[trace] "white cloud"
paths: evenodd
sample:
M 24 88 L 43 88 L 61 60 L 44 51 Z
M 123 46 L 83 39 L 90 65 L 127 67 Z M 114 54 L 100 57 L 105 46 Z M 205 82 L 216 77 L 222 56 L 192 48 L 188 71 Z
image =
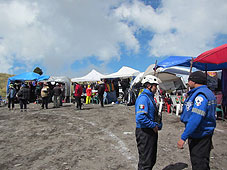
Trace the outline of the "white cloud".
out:
M 154 36 L 152 40 L 150 40 L 150 55 L 154 56 L 177 55 L 189 55 L 196 56 L 202 52 L 211 48 L 212 48 L 215 39 L 218 34 L 227 34 L 227 12 L 227 1 L 225 0 L 212 1 L 208 0 L 204 0 L 200 1 L 196 0 L 189 1 L 175 0 L 168 0 L 162 1 L 161 7 L 155 10 L 150 6 L 146 6 L 141 2 L 135 0 L 133 3 L 124 4 L 116 10 L 116 15 L 129 22 L 133 22 L 138 28 L 143 28 L 150 31 L 154 33 Z
M 154 35 L 149 41 L 151 56 L 182 55 L 191 55 L 195 56 L 204 51 L 213 47 L 214 41 L 218 34 L 227 34 L 227 4 L 226 0 L 210 1 L 212 0 L 203 0 L 199 1 L 195 0 L 188 1 L 176 0 L 164 0 L 159 8 L 154 10 L 151 6 L 147 6 L 139 0 L 66 0 L 62 1 L 48 0 L 35 0 L 37 1 L 23 0 L 19 1 L 15 0 L 6 1 L 0 0 L 0 72 L 15 72 L 20 66 L 16 68 L 11 67 L 18 61 L 26 65 L 27 71 L 31 71 L 34 64 L 39 63 L 45 66 L 48 74 L 58 74 L 63 68 L 70 68 L 71 63 L 81 60 L 90 56 L 95 56 L 105 63 L 116 57 L 119 61 L 121 53 L 119 44 L 124 44 L 127 49 L 131 50 L 135 53 L 139 51 L 140 45 L 134 35 L 137 30 L 143 29 L 151 31 Z M 91 64 L 88 68 L 96 66 Z M 72 71 L 69 69 L 66 72 Z
M 0 59 L 8 65 L 0 68 L 0 72 L 12 69 L 12 63 L 7 62 L 7 56 L 13 56 L 13 62 L 21 61 L 27 65 L 29 70 L 30 66 L 36 63 L 42 63 L 50 74 L 55 74 L 62 68 L 71 64 L 77 60 L 80 60 L 89 56 L 97 56 L 99 60 L 107 61 L 115 57 L 119 59 L 120 55 L 119 43 L 124 43 L 126 47 L 137 52 L 139 48 L 139 44 L 128 25 L 122 22 L 112 14 L 111 7 L 115 6 L 121 1 L 111 0 L 84 0 L 74 1 L 70 0 L 62 1 L 47 0 L 31 1 L 27 0 L 19 1 L 14 0 L 10 1 L 0 1 L 0 22 L 1 26 L 0 31 L 0 35 L 2 39 L 0 42 L 0 47 L 8 50 L 5 50 L 4 55 L 0 50 Z

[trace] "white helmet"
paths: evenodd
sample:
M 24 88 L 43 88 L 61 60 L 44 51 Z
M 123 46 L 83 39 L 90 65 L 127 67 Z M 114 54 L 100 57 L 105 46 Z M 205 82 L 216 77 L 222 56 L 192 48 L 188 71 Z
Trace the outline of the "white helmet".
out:
M 147 75 L 142 79 L 141 83 L 144 85 L 146 83 L 155 84 L 159 85 L 158 79 L 159 80 L 157 77 L 151 75 Z

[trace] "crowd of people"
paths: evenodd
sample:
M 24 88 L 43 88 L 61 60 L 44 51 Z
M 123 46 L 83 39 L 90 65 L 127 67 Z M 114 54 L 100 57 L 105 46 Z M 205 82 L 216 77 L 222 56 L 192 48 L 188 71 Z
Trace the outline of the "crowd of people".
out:
M 31 81 L 25 82 L 17 81 L 15 82 L 10 82 L 7 92 L 8 106 L 9 110 L 13 110 L 15 106 L 15 102 L 20 104 L 21 111 L 27 111 L 27 104 L 32 103 L 41 104 L 41 109 L 48 109 L 48 104 L 53 101 L 53 107 L 58 108 L 66 101 L 65 92 L 65 83 L 55 82 L 54 83 L 50 82 L 37 82 Z M 73 89 L 72 96 L 74 97 L 75 105 L 76 109 L 82 109 L 82 104 L 89 104 L 94 101 L 104 107 L 104 104 L 107 104 L 118 101 L 119 95 L 124 101 L 124 96 L 127 96 L 127 90 L 129 87 L 130 79 L 124 79 L 122 80 L 118 79 L 106 79 L 101 81 L 93 83 L 90 82 L 82 83 L 81 84 L 77 82 L 72 83 Z
M 51 83 L 45 82 L 17 82 L 13 82 L 15 83 L 10 83 L 9 86 L 7 93 L 8 104 L 8 108 L 9 110 L 13 110 L 15 106 L 15 103 L 19 103 L 20 105 L 21 112 L 26 111 L 27 111 L 27 104 L 32 103 L 41 104 L 41 108 L 44 109 L 48 109 L 48 103 L 52 102 L 52 100 L 54 104 L 54 108 L 58 108 L 58 107 L 62 106 L 63 102 L 65 98 L 65 88 L 64 83 L 60 84 L 61 83 L 55 83 L 53 86 Z
M 116 79 L 106 79 L 93 83 L 88 84 L 84 83 L 73 82 L 74 88 L 73 94 L 75 101 L 75 107 L 78 109 L 82 109 L 82 106 L 85 102 L 85 104 L 89 104 L 95 100 L 96 103 L 100 103 L 101 107 L 104 107 L 104 104 L 108 104 L 114 102 L 118 102 L 119 96 L 123 102 L 127 95 L 127 90 L 129 87 L 129 83 L 130 83 L 129 79 L 122 79 L 124 80 Z M 120 88 L 122 89 L 120 92 Z M 121 92 L 121 97 L 120 95 Z

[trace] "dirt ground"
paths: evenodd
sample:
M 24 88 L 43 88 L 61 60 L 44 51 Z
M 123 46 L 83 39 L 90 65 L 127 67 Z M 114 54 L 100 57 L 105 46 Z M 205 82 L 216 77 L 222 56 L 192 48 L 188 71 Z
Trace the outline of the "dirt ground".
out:
M 65 104 L 62 108 L 54 109 L 52 103 L 48 110 L 41 110 L 40 105 L 30 104 L 27 112 L 21 112 L 17 103 L 15 111 L 8 111 L 7 107 L 0 107 L 0 170 L 89 170 L 133 170 L 137 169 L 138 156 L 135 138 L 135 133 L 134 106 L 116 105 L 107 105 L 103 108 L 96 104 L 85 105 L 83 110 L 76 110 L 73 104 Z M 177 149 L 176 144 L 185 126 L 179 120 L 177 116 L 164 113 L 163 118 L 164 125 L 162 130 L 159 132 L 158 151 L 157 163 L 153 169 L 158 170 L 172 170 L 191 169 L 189 154 L 187 144 L 183 150 Z M 211 161 L 210 165 L 213 170 L 227 170 L 227 121 L 218 120 L 216 129 L 213 138 L 214 148 L 211 153 Z

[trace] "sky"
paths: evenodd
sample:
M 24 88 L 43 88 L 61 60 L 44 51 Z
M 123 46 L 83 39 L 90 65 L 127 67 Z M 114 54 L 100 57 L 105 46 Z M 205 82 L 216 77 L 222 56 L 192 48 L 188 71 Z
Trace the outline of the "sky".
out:
M 172 55 L 183 56 L 191 56 L 195 57 L 205 51 L 227 43 L 227 0 L 119 0 L 44 0 L 0 0 L 0 73 L 18 74 L 33 71 L 35 67 L 40 67 L 43 71 L 45 75 L 76 77 L 84 76 L 93 69 L 104 74 L 116 72 L 123 66 L 127 66 L 143 72 L 151 64 L 161 61 L 167 57 Z

